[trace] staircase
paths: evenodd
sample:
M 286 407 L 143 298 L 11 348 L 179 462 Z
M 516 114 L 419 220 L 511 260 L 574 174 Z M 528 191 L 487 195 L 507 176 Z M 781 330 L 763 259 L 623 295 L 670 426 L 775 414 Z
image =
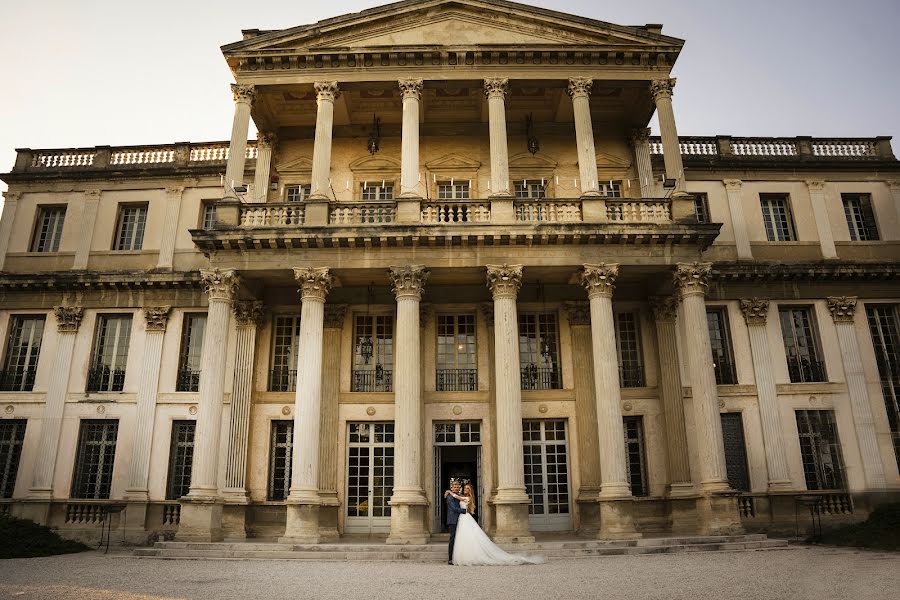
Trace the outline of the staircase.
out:
M 251 559 L 337 561 L 393 561 L 442 562 L 447 559 L 447 547 L 445 543 L 397 546 L 367 540 L 355 542 L 340 541 L 318 544 L 293 544 L 246 542 L 197 543 L 193 542 L 158 542 L 152 547 L 135 549 L 133 555 L 137 557 L 164 559 Z M 550 539 L 529 543 L 500 545 L 507 551 L 519 554 L 543 556 L 551 560 L 587 558 L 601 556 L 726 551 L 767 550 L 788 547 L 786 540 L 770 540 L 764 533 L 728 536 L 694 536 L 646 538 L 634 540 L 591 540 L 574 538 L 554 541 Z

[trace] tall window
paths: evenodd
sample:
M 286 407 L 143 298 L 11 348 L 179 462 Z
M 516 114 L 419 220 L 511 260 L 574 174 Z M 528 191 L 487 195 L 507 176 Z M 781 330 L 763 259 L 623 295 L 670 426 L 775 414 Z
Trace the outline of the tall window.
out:
M 732 385 L 737 383 L 727 314 L 727 310 L 723 306 L 714 308 L 707 308 L 707 321 L 713 357 L 717 385 Z
M 298 360 L 300 321 L 300 316 L 276 316 L 273 321 L 273 334 L 272 367 L 269 380 L 269 391 L 294 391 L 296 387 L 296 379 Z
M 2 374 L 0 374 L 0 391 L 32 391 L 34 384 L 36 372 L 40 351 L 45 319 L 44 315 L 13 315 L 10 320 L 9 335 Z
M 791 382 L 797 383 L 804 382 L 822 382 L 827 380 L 824 362 L 821 358 L 821 352 L 815 326 L 810 307 L 780 306 L 779 311 L 781 329 Z
M 176 420 L 172 424 L 166 495 L 166 500 L 176 500 L 188 494 L 191 480 L 196 422 L 192 420 Z
M 438 199 L 470 199 L 470 186 L 468 181 L 462 181 L 458 182 L 454 181 L 446 181 L 437 183 Z
M 541 199 L 546 197 L 546 189 L 544 185 L 541 181 L 529 180 L 524 181 L 518 181 L 514 182 L 514 193 L 516 198 L 521 199 Z
M 727 476 L 730 487 L 736 490 L 750 492 L 749 473 L 744 432 L 743 428 L 742 413 L 721 413 L 721 417 Z
M 183 392 L 198 392 L 201 370 L 201 355 L 203 340 L 207 318 L 207 314 L 185 313 L 183 322 L 177 379 L 176 391 Z
M 699 193 L 694 193 L 694 205 L 695 213 L 698 223 L 711 223 L 707 194 Z
M 524 313 L 519 315 L 519 343 L 521 382 L 522 390 L 561 389 L 561 382 L 559 360 L 557 315 L 553 313 Z
M 382 201 L 394 199 L 394 186 L 393 182 L 364 182 L 361 186 L 361 200 L 366 201 Z
M 796 236 L 788 197 L 784 195 L 760 194 L 760 200 L 763 219 L 768 241 L 796 241 Z
M 847 222 L 851 241 L 879 240 L 879 236 L 870 194 L 841 194 L 845 215 Z
M 0 498 L 9 498 L 13 496 L 21 456 L 27 420 L 22 419 L 0 421 Z
M 388 315 L 356 315 L 354 325 L 354 351 L 352 381 L 352 391 L 363 392 L 392 392 L 394 343 L 393 336 L 393 317 Z
M 894 304 L 866 304 L 866 311 L 875 353 L 888 420 L 892 438 L 896 461 L 900 467 L 900 317 L 898 317 L 898 306 Z
M 437 315 L 437 362 L 436 387 L 437 391 L 477 391 L 477 369 L 475 315 Z
M 644 371 L 640 339 L 639 315 L 635 312 L 622 312 L 616 314 L 615 325 L 616 342 L 619 368 L 620 382 L 621 387 L 641 387 L 645 385 Z
M 603 181 L 599 183 L 599 190 L 601 195 L 610 198 L 622 198 L 622 181 Z
M 623 418 L 627 473 L 632 495 L 637 496 L 647 496 L 649 491 L 645 458 L 645 450 L 643 420 L 642 416 L 624 416 Z
M 803 467 L 808 490 L 846 489 L 846 482 L 841 450 L 833 410 L 797 410 L 796 415 Z
M 201 225 L 202 229 L 207 230 L 215 229 L 217 218 L 217 208 L 215 203 L 210 201 L 211 202 L 204 202 L 203 205 L 202 221 Z
M 289 185 L 285 187 L 285 196 L 287 202 L 300 202 L 308 199 L 311 193 L 311 184 L 299 184 L 297 185 Z
M 114 392 L 123 391 L 127 358 L 129 348 L 132 319 L 131 315 L 98 315 L 97 324 L 91 367 L 88 374 L 87 391 L 95 392 L 100 391 L 109 391 Z
M 118 420 L 81 420 L 71 497 L 81 499 L 109 499 L 115 455 L 118 426 Z
M 58 251 L 65 219 L 66 207 L 52 206 L 54 207 L 41 207 L 34 234 L 31 250 L 33 252 L 56 252 Z
M 289 420 L 278 420 L 272 422 L 270 446 L 269 475 L 268 491 L 267 498 L 271 501 L 283 501 L 287 498 L 291 483 L 291 469 L 294 422 Z
M 115 250 L 141 250 L 142 246 L 147 214 L 147 205 L 121 205 L 119 213 Z

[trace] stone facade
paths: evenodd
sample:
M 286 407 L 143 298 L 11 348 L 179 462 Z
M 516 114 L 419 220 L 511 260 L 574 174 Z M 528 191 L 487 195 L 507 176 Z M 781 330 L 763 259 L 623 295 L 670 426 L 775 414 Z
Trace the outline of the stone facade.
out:
M 222 49 L 236 79 L 231 142 L 17 151 L 0 227 L 0 337 L 4 340 L 0 422 L 20 460 L 3 475 L 0 509 L 50 524 L 75 537 L 96 535 L 103 510 L 120 511 L 112 522 L 133 542 L 163 535 L 191 541 L 267 537 L 311 543 L 353 533 L 381 534 L 394 544 L 420 543 L 441 530 L 440 495 L 450 475 L 466 475 L 477 486 L 480 521 L 497 540 L 531 540 L 535 531 L 569 531 L 612 539 L 654 533 L 792 529 L 810 501 L 833 521 L 862 518 L 874 504 L 900 495 L 897 350 L 900 291 L 900 168 L 887 139 L 680 137 L 676 130 L 672 68 L 683 44 L 654 25 L 625 27 L 507 2 L 435 1 L 394 4 L 283 31 L 252 31 Z M 647 123 L 658 111 L 662 138 L 647 136 Z M 257 142 L 246 140 L 251 118 L 261 132 Z

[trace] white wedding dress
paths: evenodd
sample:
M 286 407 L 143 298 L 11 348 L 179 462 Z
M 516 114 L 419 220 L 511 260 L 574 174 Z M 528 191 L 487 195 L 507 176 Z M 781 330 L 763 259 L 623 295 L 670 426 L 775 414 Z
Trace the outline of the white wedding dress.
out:
M 470 514 L 467 512 L 459 515 L 453 554 L 453 564 L 460 566 L 496 566 L 534 564 L 542 564 L 546 560 L 542 557 L 532 557 L 509 554 L 493 543 Z M 461 501 L 460 506 L 465 507 L 466 503 Z

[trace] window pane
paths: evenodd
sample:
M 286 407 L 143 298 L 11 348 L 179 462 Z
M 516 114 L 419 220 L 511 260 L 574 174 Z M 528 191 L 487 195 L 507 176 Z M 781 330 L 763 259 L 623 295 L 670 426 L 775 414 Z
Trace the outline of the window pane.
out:
M 842 194 L 842 199 L 851 241 L 859 241 L 878 240 L 879 238 L 870 196 L 866 194 Z
M 196 425 L 196 421 L 173 421 L 172 426 L 166 500 L 176 500 L 188 494 L 190 486 Z
M 284 501 L 289 493 L 291 478 L 294 422 L 289 420 L 272 421 L 270 449 L 268 499 L 274 501 Z
M 731 385 L 737 383 L 728 325 L 727 313 L 724 308 L 713 308 L 707 310 L 707 321 L 713 357 L 717 385 Z
M 45 319 L 43 315 L 36 316 L 18 315 L 11 317 L 9 337 L 7 345 L 3 372 L 0 378 L 0 391 L 32 391 L 39 357 Z
M 866 304 L 866 311 L 876 359 L 883 396 L 897 464 L 900 466 L 900 325 L 898 317 L 898 306 L 894 304 Z
M 845 489 L 845 478 L 842 457 L 833 410 L 797 410 L 796 415 L 805 478 L 808 490 Z
M 708 198 L 706 194 L 694 194 L 694 201 L 695 213 L 698 223 L 710 223 L 710 217 L 708 205 Z
M 21 455 L 27 421 L 22 419 L 0 421 L 0 498 L 9 498 L 13 496 Z
M 40 209 L 39 215 L 34 236 L 31 250 L 35 252 L 58 252 L 65 217 L 66 207 L 45 207 Z
M 555 313 L 524 313 L 519 315 L 519 339 L 521 382 L 522 389 L 530 390 L 535 389 L 560 389 L 561 383 L 558 350 L 558 336 L 557 317 Z
M 475 315 L 437 315 L 437 373 L 436 390 L 441 391 L 473 391 L 477 389 L 477 366 L 475 332 Z
M 824 362 L 822 360 L 817 336 L 814 326 L 810 308 L 806 307 L 779 307 L 779 315 L 789 374 L 792 382 L 816 382 L 827 381 Z
M 760 195 L 760 199 L 764 223 L 768 241 L 791 241 L 795 239 L 794 228 L 787 198 L 783 196 Z
M 116 250 L 138 250 L 142 249 L 142 245 L 147 212 L 147 206 L 124 205 L 120 209 Z
M 615 327 L 620 379 L 621 387 L 641 387 L 645 385 L 640 338 L 639 315 L 634 312 L 616 313 Z
M 71 497 L 81 499 L 109 499 L 110 493 L 118 427 L 118 420 L 83 420 L 81 424 Z
M 354 324 L 354 349 L 352 382 L 351 391 L 385 392 L 392 391 L 393 365 L 393 315 L 357 315 Z
M 205 314 L 185 314 L 183 323 L 179 361 L 178 377 L 176 391 L 182 391 L 195 392 L 199 390 L 199 386 L 201 362 L 201 353 L 207 317 Z
M 130 340 L 130 334 L 132 319 L 131 315 L 99 315 L 97 321 L 97 327 L 91 368 L 88 375 L 88 391 L 123 391 L 126 365 Z
M 296 387 L 296 378 L 299 348 L 300 316 L 277 316 L 273 321 L 273 337 L 272 366 L 270 374 L 269 391 L 294 391 Z
M 721 417 L 728 483 L 732 489 L 750 492 L 750 485 L 745 440 L 741 413 L 721 413 Z
M 627 475 L 633 496 L 645 496 L 649 494 L 645 461 L 643 420 L 641 416 L 625 416 L 623 419 L 626 456 Z

